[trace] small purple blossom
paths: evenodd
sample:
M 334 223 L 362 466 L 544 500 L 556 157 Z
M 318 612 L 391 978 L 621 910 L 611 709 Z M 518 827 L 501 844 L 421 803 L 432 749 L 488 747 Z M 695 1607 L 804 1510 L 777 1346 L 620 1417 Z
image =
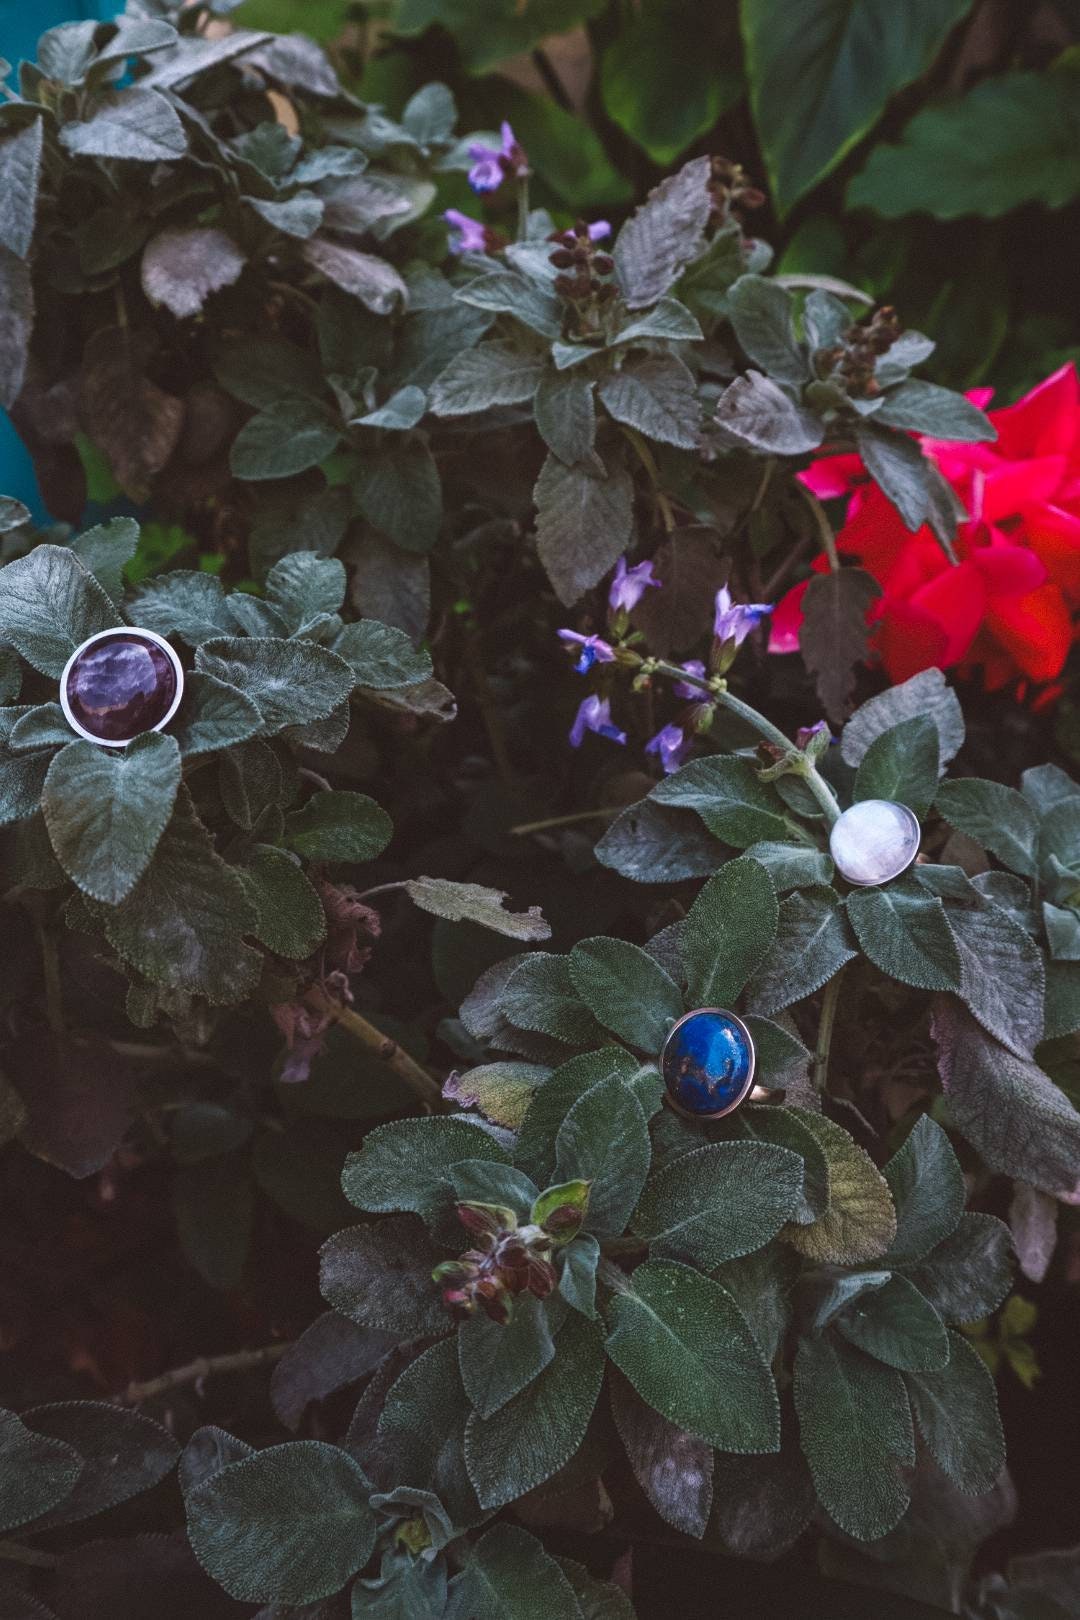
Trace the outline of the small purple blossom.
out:
M 569 629 L 564 628 L 557 631 L 558 638 L 567 643 L 580 646 L 581 654 L 574 667 L 577 673 L 586 674 L 595 663 L 609 663 L 615 660 L 615 652 L 605 640 L 596 635 L 585 636 Z
M 528 164 L 525 154 L 508 122 L 504 121 L 500 129 L 501 144 L 498 149 L 479 142 L 470 144 L 467 151 L 473 162 L 468 172 L 468 180 L 475 192 L 482 193 L 496 190 L 509 173 L 519 179 L 528 173 Z
M 796 745 L 801 750 L 806 750 L 813 740 L 825 734 L 831 740 L 828 723 L 823 719 L 811 726 L 799 728 L 796 735 Z
M 588 236 L 590 241 L 595 242 L 605 239 L 611 235 L 612 227 L 608 221 L 602 220 L 588 224 Z
M 576 748 L 581 746 L 586 732 L 590 731 L 624 745 L 627 740 L 626 733 L 618 729 L 611 721 L 610 701 L 593 694 L 584 699 L 580 705 L 569 735 L 570 745 Z
M 675 724 L 669 724 L 662 728 L 645 746 L 645 752 L 659 755 L 662 768 L 665 774 L 671 774 L 679 769 L 688 746 L 688 742 L 683 728 Z
M 673 689 L 675 695 L 683 699 L 700 701 L 703 693 L 699 687 L 683 682 L 677 682 Z M 704 678 L 705 674 L 705 667 L 703 662 L 699 660 L 684 661 L 680 667 L 689 674 Z
M 488 239 L 486 226 L 481 222 L 476 220 L 456 209 L 447 209 L 443 217 L 451 231 L 449 250 L 456 254 L 485 251 Z
M 609 591 L 609 605 L 613 611 L 632 611 L 648 588 L 661 588 L 662 583 L 652 575 L 652 562 L 648 560 L 628 568 L 625 557 L 619 557 Z
M 773 612 L 773 604 L 740 604 L 735 602 L 726 586 L 717 591 L 715 603 L 714 638 L 721 643 L 733 642 L 736 647 L 740 646 L 749 634 L 765 617 Z

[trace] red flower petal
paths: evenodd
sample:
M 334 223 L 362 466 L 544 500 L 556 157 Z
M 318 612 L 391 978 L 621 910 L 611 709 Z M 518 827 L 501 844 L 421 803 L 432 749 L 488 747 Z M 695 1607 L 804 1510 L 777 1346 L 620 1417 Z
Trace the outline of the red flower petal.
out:
M 1002 596 L 1024 596 L 1045 583 L 1047 576 L 1046 566 L 1034 552 L 1024 547 L 1003 540 L 971 550 L 971 561 L 981 572 L 989 599 L 994 600 Z
M 1002 461 L 992 470 L 977 470 L 973 479 L 972 494 L 972 517 L 990 524 L 1017 514 L 1024 507 L 1051 500 L 1062 484 L 1066 473 L 1066 460 L 1062 454 L 1025 460 Z
M 1061 587 L 1074 602 L 1080 601 L 1080 518 L 1056 506 L 1044 505 L 1024 513 L 1024 532 L 1034 552 L 1044 564 L 1052 581 Z
M 982 573 L 973 562 L 963 562 L 956 566 L 948 566 L 932 580 L 911 596 L 907 606 L 935 621 L 944 637 L 944 644 L 933 661 L 943 668 L 956 663 L 966 655 L 980 626 L 986 605 L 987 593 Z M 919 663 L 919 668 L 927 667 L 926 663 Z
M 1060 590 L 1055 584 L 1047 584 L 1023 598 L 1000 598 L 989 606 L 986 616 L 986 626 L 1023 672 L 1036 682 L 1050 681 L 1060 674 L 1069 651 L 1072 639 L 1071 615 Z
M 826 456 L 814 461 L 811 466 L 798 474 L 800 481 L 821 499 L 837 498 L 848 494 L 858 484 L 863 482 L 867 477 L 861 457 L 855 453 Z
M 998 431 L 997 449 L 1002 458 L 1012 459 L 1070 453 L 1080 448 L 1080 378 L 1073 362 L 1068 362 L 1036 386 L 1015 404 L 992 413 L 991 418 Z
M 928 668 L 942 666 L 948 639 L 944 626 L 932 615 L 909 603 L 897 601 L 889 603 L 882 617 L 877 646 L 890 679 L 895 685 Z
M 797 652 L 799 648 L 799 634 L 802 622 L 802 599 L 810 582 L 806 580 L 789 590 L 777 605 L 771 618 L 768 648 L 769 653 L 782 654 Z

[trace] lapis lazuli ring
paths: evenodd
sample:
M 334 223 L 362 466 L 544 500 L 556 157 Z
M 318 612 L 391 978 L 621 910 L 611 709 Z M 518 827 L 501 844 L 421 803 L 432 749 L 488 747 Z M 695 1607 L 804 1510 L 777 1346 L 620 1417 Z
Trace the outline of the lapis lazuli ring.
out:
M 131 627 L 120 627 L 96 633 L 78 646 L 65 665 L 60 680 L 60 703 L 67 721 L 80 736 L 103 747 L 123 747 L 143 733 L 160 730 L 174 717 L 183 696 L 184 671 L 176 652 L 162 636 L 153 631 Z
M 669 1105 L 687 1118 L 708 1119 L 721 1117 L 736 1109 L 752 1089 L 756 1059 L 754 1043 L 746 1024 L 732 1012 L 717 1008 L 700 1008 L 686 1014 L 671 1027 L 660 1054 L 660 1069 Z

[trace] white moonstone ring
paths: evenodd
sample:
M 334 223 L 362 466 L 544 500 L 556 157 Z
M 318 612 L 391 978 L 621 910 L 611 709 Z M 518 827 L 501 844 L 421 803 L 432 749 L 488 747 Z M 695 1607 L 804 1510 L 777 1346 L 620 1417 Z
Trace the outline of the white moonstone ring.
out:
M 857 802 L 839 816 L 830 831 L 830 851 L 839 873 L 850 883 L 862 886 L 872 886 L 888 882 L 903 873 L 913 862 L 919 850 L 921 831 L 917 818 L 907 806 L 891 801 L 870 799 Z

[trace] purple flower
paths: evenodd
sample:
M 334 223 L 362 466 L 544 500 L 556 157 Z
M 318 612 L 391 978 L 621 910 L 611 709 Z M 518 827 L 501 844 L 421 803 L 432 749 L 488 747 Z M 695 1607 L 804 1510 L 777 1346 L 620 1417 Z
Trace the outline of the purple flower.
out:
M 806 750 L 813 740 L 825 733 L 831 742 L 831 738 L 827 722 L 823 719 L 811 726 L 799 728 L 796 735 L 796 745 L 801 750 Z
M 662 728 L 645 746 L 645 752 L 659 755 L 664 774 L 671 774 L 679 769 L 688 745 L 684 731 L 679 725 L 670 724 Z
M 470 144 L 467 150 L 474 162 L 468 173 L 469 183 L 476 192 L 482 193 L 496 190 L 506 175 L 511 174 L 518 178 L 528 173 L 527 159 L 508 122 L 504 121 L 501 126 L 501 144 L 498 149 L 479 142 Z
M 661 588 L 661 582 L 652 576 L 652 561 L 646 561 L 628 568 L 625 557 L 619 557 L 609 591 L 609 605 L 613 611 L 623 610 L 629 612 L 635 607 L 647 588 Z
M 703 695 L 701 688 L 682 682 L 677 682 L 673 689 L 675 695 L 681 698 L 700 701 Z M 684 671 L 702 678 L 705 676 L 705 666 L 701 660 L 690 660 L 684 662 L 681 666 Z
M 582 744 L 586 731 L 591 731 L 624 745 L 627 740 L 626 734 L 611 723 L 610 701 L 594 694 L 585 698 L 580 705 L 569 735 L 570 745 L 576 748 Z
M 454 253 L 477 252 L 485 251 L 487 244 L 487 226 L 454 208 L 445 211 L 444 218 L 451 231 L 449 250 Z
M 588 236 L 590 241 L 595 242 L 605 239 L 611 235 L 612 227 L 608 221 L 601 220 L 591 223 L 588 227 Z
M 609 663 L 615 660 L 615 653 L 609 644 L 597 635 L 585 636 L 571 630 L 563 628 L 557 631 L 558 637 L 566 643 L 573 644 L 581 647 L 581 654 L 574 667 L 577 673 L 586 674 L 595 663 Z
M 733 642 L 736 647 L 740 646 L 747 636 L 765 617 L 773 612 L 773 604 L 737 604 L 733 600 L 730 592 L 725 585 L 717 593 L 715 603 L 714 636 L 718 642 Z

